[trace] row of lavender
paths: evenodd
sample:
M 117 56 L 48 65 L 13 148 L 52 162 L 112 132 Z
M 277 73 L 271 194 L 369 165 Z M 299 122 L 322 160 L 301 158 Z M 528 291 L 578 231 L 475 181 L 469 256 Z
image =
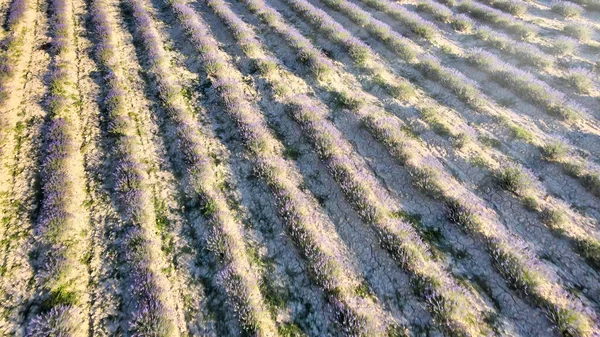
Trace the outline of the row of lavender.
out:
M 413 276 L 416 288 L 428 305 L 432 313 L 448 330 L 469 335 L 478 333 L 479 327 L 473 326 L 470 322 L 483 314 L 480 308 L 470 309 L 467 304 L 473 300 L 468 293 L 454 282 L 432 258 L 427 248 L 412 227 L 392 214 L 399 212 L 398 205 L 390 201 L 390 196 L 385 194 L 372 175 L 349 154 L 353 153 L 352 147 L 345 141 L 339 131 L 326 119 L 328 112 L 316 101 L 303 93 L 289 92 L 286 88 L 286 80 L 295 76 L 282 69 L 282 65 L 265 53 L 264 48 L 247 25 L 240 20 L 222 1 L 211 0 L 208 5 L 225 21 L 247 56 L 257 64 L 262 77 L 267 81 L 295 120 L 299 123 L 330 171 L 334 179 L 338 181 L 348 201 L 368 224 L 379 234 L 382 247 L 389 251 L 398 264 Z M 267 7 L 258 2 L 248 3 L 253 10 L 275 22 L 276 17 L 274 12 L 269 12 Z
M 46 105 L 49 116 L 45 132 L 41 179 L 42 193 L 41 209 L 35 230 L 37 258 L 34 263 L 36 271 L 35 286 L 37 290 L 27 330 L 28 336 L 45 336 L 52 332 L 67 335 L 77 335 L 85 331 L 88 317 L 87 268 L 84 261 L 80 258 L 80 253 L 86 249 L 89 227 L 88 215 L 83 205 L 85 193 L 83 179 L 83 162 L 79 149 L 81 140 L 79 120 L 74 108 L 75 58 L 73 10 L 71 2 L 56 0 L 51 3 L 50 30 L 53 38 L 51 46 L 52 64 L 51 62 L 49 89 Z
M 487 242 L 493 255 L 499 259 L 500 265 L 499 269 L 520 288 L 533 288 L 536 301 L 543 307 L 553 302 L 557 312 L 569 311 L 569 315 L 580 310 L 575 307 L 566 310 L 565 305 L 569 306 L 568 297 L 560 287 L 552 281 L 552 277 L 548 277 L 538 273 L 539 278 L 531 285 L 530 278 L 521 273 L 526 269 L 528 273 L 534 271 L 537 267 L 527 267 L 528 254 L 522 249 L 517 249 L 516 245 L 504 240 L 496 235 L 497 232 L 486 230 L 489 225 L 477 214 L 472 213 L 473 209 L 470 203 L 465 200 L 457 200 L 441 187 L 436 186 L 435 179 L 426 179 L 433 182 L 430 194 L 445 201 L 451 209 L 451 218 L 459 224 L 464 225 L 469 232 L 481 237 Z M 578 330 L 585 335 L 591 333 L 591 322 L 585 316 L 580 314 L 580 321 L 570 329 Z M 536 285 L 541 279 L 543 284 L 548 282 L 553 290 L 548 294 L 545 287 L 540 287 Z M 272 21 L 275 16 L 272 12 L 264 15 L 266 20 Z M 399 137 L 398 142 L 390 143 L 396 146 L 404 144 L 403 139 Z M 503 262 L 510 261 L 513 267 L 506 269 Z M 563 320 L 557 319 L 556 324 L 564 324 Z M 271 27 L 276 29 L 280 24 L 271 24 Z M 425 173 L 436 172 L 436 168 L 427 171 Z M 316 62 L 318 58 L 313 58 L 312 62 Z M 306 51 L 300 54 L 306 56 Z

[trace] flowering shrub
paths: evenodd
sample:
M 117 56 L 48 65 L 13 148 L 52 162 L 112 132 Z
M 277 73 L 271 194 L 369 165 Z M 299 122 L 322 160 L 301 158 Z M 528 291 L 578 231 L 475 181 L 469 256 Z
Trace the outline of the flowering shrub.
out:
M 577 47 L 578 42 L 574 39 L 569 37 L 562 36 L 555 39 L 554 38 L 552 48 L 554 52 L 561 56 L 572 54 L 574 53 Z
M 452 28 L 460 32 L 469 33 L 471 32 L 474 26 L 474 23 L 467 15 L 463 14 L 459 14 L 454 16 L 451 22 L 451 24 Z
M 447 7 L 431 0 L 421 0 L 417 5 L 417 10 L 430 14 L 437 20 L 443 22 L 447 23 L 451 22 L 453 15 L 452 11 Z
M 571 2 L 562 0 L 556 0 L 552 2 L 551 7 L 552 12 L 556 13 L 566 18 L 574 18 L 580 16 L 584 11 L 583 7 Z
M 89 230 L 89 225 L 81 196 L 85 193 L 82 179 L 83 164 L 79 155 L 79 146 L 74 135 L 78 128 L 76 113 L 73 108 L 74 100 L 72 96 L 74 73 L 73 36 L 74 31 L 71 5 L 69 1 L 53 0 L 49 7 L 51 15 L 49 28 L 52 38 L 50 49 L 52 59 L 49 78 L 49 88 L 45 103 L 48 114 L 44 135 L 40 180 L 41 184 L 41 206 L 35 229 L 36 242 L 38 247 L 36 287 L 42 300 L 42 307 L 33 312 L 34 316 L 29 323 L 29 334 L 38 336 L 48 332 L 80 334 L 82 326 L 87 325 L 87 314 L 80 315 L 85 304 L 81 285 L 86 283 L 87 269 L 79 257 L 84 246 L 83 233 Z
M 593 80 L 596 76 L 591 71 L 584 68 L 574 68 L 569 70 L 566 77 L 568 82 L 578 93 L 585 94 L 590 93 L 594 89 L 595 85 Z
M 476 106 L 481 104 L 481 93 L 476 83 L 465 76 L 460 72 L 454 69 L 444 67 L 436 57 L 431 55 L 425 55 L 419 59 L 421 60 L 418 66 L 426 76 L 449 88 L 460 98 L 467 103 Z
M 508 165 L 500 169 L 496 174 L 496 178 L 500 186 L 504 189 L 514 193 L 522 194 L 532 187 L 534 179 L 533 174 L 522 167 L 513 163 L 512 165 Z
M 578 23 L 569 23 L 564 26 L 563 31 L 567 36 L 574 38 L 582 42 L 588 41 L 592 37 L 592 32 L 591 28 L 584 24 Z
M 65 305 L 60 305 L 53 308 L 45 314 L 39 315 L 32 319 L 27 329 L 27 337 L 64 336 L 75 336 L 83 333 L 85 326 L 81 325 L 82 314 L 75 308 Z
M 476 36 L 495 48 L 517 57 L 521 60 L 528 64 L 542 68 L 548 68 L 553 65 L 553 58 L 543 52 L 535 46 L 528 43 L 514 41 L 509 36 L 494 31 L 485 27 L 478 27 L 476 31 Z
M 493 7 L 513 15 L 517 16 L 521 16 L 527 12 L 528 6 L 526 2 L 519 0 L 485 0 L 486 3 Z
M 431 23 L 421 18 L 420 16 L 409 11 L 398 3 L 393 2 L 386 0 L 360 0 L 364 3 L 380 11 L 387 13 L 409 28 L 413 32 L 419 36 L 431 41 L 435 39 L 435 37 L 439 35 L 439 31 L 437 27 Z M 359 8 L 355 8 L 353 12 L 359 12 Z

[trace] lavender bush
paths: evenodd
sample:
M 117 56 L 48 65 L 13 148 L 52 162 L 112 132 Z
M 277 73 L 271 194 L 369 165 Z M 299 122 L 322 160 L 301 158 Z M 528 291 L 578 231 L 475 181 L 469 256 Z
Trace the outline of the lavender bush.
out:
M 443 5 L 438 3 L 431 0 L 421 0 L 417 5 L 417 10 L 427 13 L 433 16 L 436 20 L 447 23 L 450 23 L 453 16 L 453 12 L 450 9 Z
M 560 56 L 570 55 L 574 53 L 576 49 L 578 44 L 577 40 L 569 37 L 561 36 L 553 40 L 552 44 L 552 50 Z
M 70 306 L 64 305 L 60 305 L 53 308 L 46 313 L 35 317 L 30 323 L 27 329 L 27 337 L 73 336 L 83 333 L 84 327 L 81 323 L 82 315 L 78 310 Z
M 359 39 L 355 38 L 354 36 L 327 14 L 304 0 L 287 0 L 290 5 L 301 15 L 304 17 L 315 27 L 324 33 L 334 41 L 345 47 L 357 66 L 365 68 L 373 75 L 374 82 L 388 91 L 388 93 L 394 97 L 406 99 L 410 97 L 414 92 L 414 88 L 406 81 L 400 81 L 393 79 L 393 75 L 382 69 L 372 66 L 373 62 L 376 58 L 372 50 Z M 370 24 L 367 19 L 359 19 L 367 26 L 385 36 L 390 45 L 403 59 L 410 60 L 414 58 L 416 54 L 413 46 L 409 43 L 407 39 L 392 31 L 387 26 L 378 24 Z
M 400 4 L 386 0 L 360 0 L 369 6 L 370 6 L 390 15 L 406 26 L 417 35 L 426 39 L 432 41 L 439 35 L 439 31 L 437 27 L 428 21 L 423 19 L 418 15 L 409 11 Z M 358 7 L 353 12 L 359 12 Z
M 521 16 L 527 12 L 528 8 L 527 3 L 521 0 L 484 0 L 484 2 L 495 8 L 516 16 Z
M 593 80 L 595 77 L 594 73 L 587 69 L 578 67 L 569 70 L 566 78 L 568 82 L 578 93 L 583 94 L 588 94 L 594 89 L 595 85 Z
M 474 23 L 467 15 L 463 14 L 458 14 L 453 17 L 451 23 L 452 28 L 456 30 L 457 31 L 467 33 L 471 32 L 474 26 Z
M 136 155 L 141 145 L 135 139 L 136 128 L 128 113 L 126 88 L 126 81 L 120 68 L 120 60 L 115 51 L 116 42 L 110 20 L 107 5 L 103 0 L 95 0 L 91 6 L 92 19 L 98 41 L 96 55 L 104 73 L 104 80 L 107 88 L 104 100 L 104 106 L 108 113 L 108 131 L 114 139 L 114 191 L 120 213 L 128 231 L 125 237 L 125 259 L 130 269 L 129 277 L 132 296 L 136 305 L 129 322 L 129 328 L 133 336 L 172 336 L 176 328 L 172 319 L 173 313 L 165 306 L 166 291 L 158 285 L 157 274 L 150 268 L 155 257 L 151 252 L 153 243 L 148 238 L 148 229 L 154 226 L 154 209 L 150 201 L 143 164 Z M 139 12 L 133 12 L 137 20 L 143 20 Z
M 29 323 L 29 334 L 39 335 L 46 331 L 54 331 L 58 333 L 74 331 L 79 332 L 87 323 L 87 315 L 76 315 L 83 312 L 86 305 L 84 292 L 87 273 L 86 267 L 79 257 L 84 248 L 85 233 L 89 227 L 81 196 L 85 193 L 82 178 L 83 164 L 79 155 L 79 146 L 74 135 L 77 131 L 77 115 L 73 108 L 74 102 L 72 95 L 74 77 L 73 32 L 72 8 L 69 1 L 55 0 L 50 3 L 49 30 L 52 36 L 50 51 L 52 59 L 50 69 L 48 91 L 45 103 L 48 115 L 43 142 L 42 168 L 40 176 L 41 186 L 41 207 L 35 226 L 36 243 L 38 248 L 36 286 L 42 306 L 33 312 L 34 316 Z
M 567 23 L 563 29 L 564 34 L 568 36 L 576 39 L 581 42 L 585 42 L 589 40 L 592 36 L 592 32 L 591 28 L 584 24 L 580 23 Z
M 571 2 L 562 0 L 556 0 L 552 2 L 551 7 L 552 12 L 556 13 L 566 18 L 575 18 L 581 15 L 584 11 L 583 7 Z

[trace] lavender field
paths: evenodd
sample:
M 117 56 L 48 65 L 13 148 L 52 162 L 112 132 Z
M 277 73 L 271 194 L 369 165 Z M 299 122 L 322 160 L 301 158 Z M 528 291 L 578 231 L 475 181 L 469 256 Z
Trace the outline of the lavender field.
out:
M 131 0 L 0 0 L 0 336 L 45 337 L 106 336 L 150 337 L 211 336 L 303 337 L 498 336 L 600 337 L 600 0 Z

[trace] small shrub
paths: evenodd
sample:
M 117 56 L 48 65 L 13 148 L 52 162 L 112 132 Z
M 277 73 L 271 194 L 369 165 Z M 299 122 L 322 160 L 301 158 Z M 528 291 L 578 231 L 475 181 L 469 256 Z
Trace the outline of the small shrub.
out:
M 361 99 L 354 96 L 351 92 L 345 91 L 335 91 L 334 96 L 335 102 L 342 107 L 352 110 L 358 109 L 364 105 L 364 101 Z
M 523 198 L 523 203 L 526 209 L 533 212 L 538 210 L 539 204 L 539 203 L 536 197 L 532 196 L 527 196 Z
M 500 148 L 502 144 L 501 143 L 498 139 L 493 138 L 486 136 L 479 136 L 478 138 L 479 142 L 483 144 L 485 146 L 496 148 Z
M 44 314 L 39 315 L 32 319 L 27 330 L 27 336 L 32 337 L 63 336 L 75 336 L 83 333 L 83 327 L 81 323 L 82 315 L 78 310 L 70 306 L 62 305 L 54 308 Z
M 428 167 L 421 168 L 416 168 L 410 171 L 411 176 L 413 180 L 413 184 L 418 188 L 433 198 L 437 199 L 441 198 L 443 194 L 440 188 L 438 178 L 438 174 L 434 168 Z
M 545 208 L 541 214 L 541 218 L 542 222 L 552 228 L 558 228 L 563 223 L 567 222 L 567 216 L 565 212 L 559 209 L 549 208 Z
M 559 0 L 553 2 L 551 8 L 552 12 L 556 13 L 566 18 L 574 18 L 579 16 L 583 13 L 584 9 L 580 6 L 574 3 L 566 1 Z
M 282 324 L 278 326 L 278 332 L 280 336 L 285 337 L 304 337 L 306 336 L 302 331 L 296 324 L 292 323 L 282 323 Z
M 502 0 L 493 2 L 493 7 L 497 8 L 504 11 L 516 16 L 520 16 L 526 13 L 528 9 L 528 5 L 525 2 L 517 0 Z
M 472 20 L 467 16 L 464 14 L 455 15 L 451 22 L 451 25 L 454 30 L 461 32 L 468 33 L 472 30 L 474 25 Z
M 597 196 L 600 196 L 600 173 L 596 172 L 589 172 L 584 174 L 582 178 L 583 182 L 586 186 L 587 189 Z
M 511 164 L 499 170 L 495 175 L 498 183 L 502 188 L 506 190 L 517 194 L 521 194 L 525 191 L 532 186 L 533 182 L 531 175 L 526 172 L 524 168 L 514 164 Z
M 446 7 L 440 4 L 438 4 L 432 1 L 420 1 L 417 6 L 417 10 L 427 13 L 431 14 L 436 20 L 447 23 L 450 22 L 453 15 L 452 11 Z
M 456 148 L 460 149 L 464 147 L 467 143 L 469 141 L 469 137 L 464 133 L 458 133 L 458 134 L 452 137 L 452 145 Z
M 462 226 L 465 230 L 470 231 L 477 231 L 479 226 L 478 219 L 477 220 L 478 212 L 477 205 L 469 205 L 456 199 L 453 199 L 446 202 L 447 212 L 447 217 L 451 222 Z
M 560 56 L 563 56 L 573 54 L 575 51 L 578 43 L 575 39 L 568 37 L 561 36 L 561 37 L 556 38 L 553 42 L 552 50 Z
M 526 141 L 532 139 L 533 139 L 533 134 L 528 130 L 522 127 L 518 126 L 512 126 L 510 129 L 513 137 L 516 139 L 524 140 Z
M 592 72 L 586 69 L 582 68 L 575 68 L 570 70 L 566 77 L 569 84 L 571 86 L 580 94 L 587 94 L 591 92 L 594 87 L 593 79 L 595 76 Z
M 584 42 L 589 40 L 592 36 L 592 32 L 590 28 L 586 25 L 578 23 L 569 23 L 563 28 L 563 32 L 568 36 L 572 37 L 580 41 Z
M 566 143 L 561 140 L 555 140 L 544 145 L 541 149 L 542 154 L 542 158 L 549 161 L 557 161 L 563 158 L 568 152 L 568 148 Z

